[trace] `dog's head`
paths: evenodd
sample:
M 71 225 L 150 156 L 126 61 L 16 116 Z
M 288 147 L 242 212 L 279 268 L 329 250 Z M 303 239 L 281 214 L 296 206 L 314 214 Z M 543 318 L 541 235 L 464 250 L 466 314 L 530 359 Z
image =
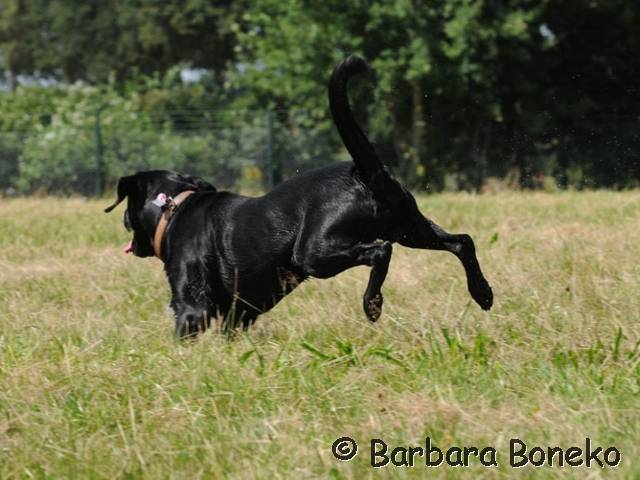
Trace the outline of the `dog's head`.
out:
M 115 202 L 104 210 L 108 213 L 126 198 L 128 199 L 127 208 L 124 213 L 124 226 L 129 231 L 133 231 L 133 238 L 125 248 L 125 253 L 132 253 L 139 257 L 154 256 L 153 241 L 156 228 L 163 208 L 154 202 L 162 193 L 167 197 L 174 197 L 185 190 L 202 191 L 215 191 L 214 187 L 200 178 L 171 171 L 146 171 L 119 178 L 117 189 L 117 198 Z

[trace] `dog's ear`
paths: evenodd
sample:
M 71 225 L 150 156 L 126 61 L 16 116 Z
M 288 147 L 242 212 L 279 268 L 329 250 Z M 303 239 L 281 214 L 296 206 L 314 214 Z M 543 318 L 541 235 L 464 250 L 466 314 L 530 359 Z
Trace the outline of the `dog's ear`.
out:
M 216 188 L 208 182 L 199 177 L 194 176 L 190 175 L 185 175 L 184 180 L 189 184 L 195 186 L 196 191 L 216 191 Z
M 105 214 L 106 213 L 110 212 L 130 194 L 135 186 L 135 175 L 127 176 L 119 178 L 117 188 L 117 198 L 115 202 L 104 210 Z

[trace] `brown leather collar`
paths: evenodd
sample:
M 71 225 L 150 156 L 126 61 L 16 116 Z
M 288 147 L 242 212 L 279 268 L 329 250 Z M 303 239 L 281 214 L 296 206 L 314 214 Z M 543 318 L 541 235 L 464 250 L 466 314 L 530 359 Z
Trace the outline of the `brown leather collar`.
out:
M 196 192 L 192 190 L 187 190 L 180 193 L 173 198 L 171 197 L 168 198 L 167 205 L 161 214 L 155 232 L 153 242 L 153 246 L 155 254 L 160 260 L 164 260 L 161 254 L 161 243 L 168 223 L 174 214 L 179 205 L 191 195 Z

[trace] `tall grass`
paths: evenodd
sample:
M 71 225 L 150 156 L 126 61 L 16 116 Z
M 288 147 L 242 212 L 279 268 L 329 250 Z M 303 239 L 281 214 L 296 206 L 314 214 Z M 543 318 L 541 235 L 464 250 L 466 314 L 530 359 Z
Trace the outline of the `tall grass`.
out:
M 369 271 L 359 267 L 328 281 L 307 281 L 250 330 L 231 341 L 209 332 L 196 342 L 180 343 L 173 338 L 168 289 L 160 262 L 124 256 L 119 247 L 128 240 L 119 214 L 101 214 L 105 202 L 51 199 L 2 200 L 0 207 L 0 478 L 308 478 L 503 477 L 516 473 L 521 477 L 630 478 L 640 477 L 640 323 L 640 241 L 640 193 L 596 193 L 447 195 L 420 198 L 421 210 L 452 232 L 469 232 L 475 239 L 480 262 L 494 289 L 496 303 L 491 313 L 482 312 L 468 297 L 462 268 L 451 254 L 395 248 L 385 290 L 383 317 L 374 325 L 367 323 L 360 306 Z M 493 446 L 498 452 L 498 468 L 483 468 L 477 460 L 468 468 L 442 466 L 374 469 L 369 465 L 369 439 L 378 437 L 392 446 L 422 446 L 427 435 L 442 449 L 455 445 Z M 600 446 L 615 445 L 624 457 L 617 469 L 539 467 L 514 470 L 508 466 L 509 439 L 516 437 L 533 446 L 581 446 L 587 436 Z M 338 462 L 331 454 L 332 441 L 347 434 L 358 441 L 361 453 L 351 462 Z

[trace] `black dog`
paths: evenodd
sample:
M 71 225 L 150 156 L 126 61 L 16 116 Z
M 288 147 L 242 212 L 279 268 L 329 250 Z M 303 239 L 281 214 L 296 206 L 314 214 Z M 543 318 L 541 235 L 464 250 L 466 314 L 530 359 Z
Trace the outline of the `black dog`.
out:
M 347 99 L 346 84 L 349 77 L 365 71 L 368 67 L 363 60 L 350 56 L 335 68 L 329 84 L 330 107 L 337 129 L 354 162 L 315 169 L 290 179 L 262 197 L 250 198 L 217 190 L 200 178 L 168 171 L 148 171 L 121 178 L 118 183 L 116 202 L 104 211 L 109 212 L 127 196 L 128 202 L 124 223 L 135 234 L 125 251 L 140 257 L 157 256 L 163 260 L 172 291 L 171 305 L 176 315 L 176 332 L 180 337 L 193 335 L 209 326 L 211 317 L 222 316 L 225 327 L 250 326 L 260 314 L 267 311 L 308 277 L 328 278 L 354 266 L 367 265 L 372 267 L 364 298 L 364 310 L 369 320 L 376 321 L 380 315 L 383 302 L 381 288 L 386 276 L 394 241 L 406 247 L 449 251 L 459 258 L 465 268 L 469 293 L 483 309 L 489 309 L 493 302 L 492 290 L 482 273 L 475 254 L 474 243 L 469 235 L 448 233 L 421 214 L 412 195 L 390 175 L 352 115 Z

